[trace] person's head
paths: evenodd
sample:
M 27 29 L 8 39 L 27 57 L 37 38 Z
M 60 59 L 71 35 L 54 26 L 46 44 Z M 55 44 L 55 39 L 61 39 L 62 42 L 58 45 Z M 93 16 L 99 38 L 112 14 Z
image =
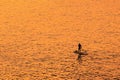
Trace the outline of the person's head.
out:
M 79 45 L 81 45 L 80 42 Z

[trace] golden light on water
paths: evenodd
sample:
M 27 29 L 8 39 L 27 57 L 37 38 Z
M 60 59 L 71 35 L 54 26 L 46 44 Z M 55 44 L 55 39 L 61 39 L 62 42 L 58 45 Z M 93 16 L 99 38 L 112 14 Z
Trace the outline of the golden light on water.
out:
M 11 80 L 11 79 L 37 80 L 66 80 L 71 79 L 71 80 L 79 78 L 83 80 L 91 79 L 92 80 L 116 79 L 120 79 L 120 70 L 119 63 L 120 49 L 119 51 L 120 43 L 120 36 L 119 38 L 120 30 L 120 5 L 119 7 L 120 1 L 118 0 L 62 0 L 0 0 L 0 79 Z M 78 64 L 76 60 L 77 55 L 72 52 L 77 49 L 78 43 L 81 43 L 84 50 L 87 50 L 88 55 L 82 57 L 82 63 Z

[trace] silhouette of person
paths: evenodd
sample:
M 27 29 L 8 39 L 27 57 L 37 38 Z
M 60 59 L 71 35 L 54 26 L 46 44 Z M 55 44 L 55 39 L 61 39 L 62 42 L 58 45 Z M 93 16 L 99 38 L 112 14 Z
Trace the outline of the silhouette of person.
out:
M 78 51 L 81 51 L 82 47 L 80 43 L 78 45 Z

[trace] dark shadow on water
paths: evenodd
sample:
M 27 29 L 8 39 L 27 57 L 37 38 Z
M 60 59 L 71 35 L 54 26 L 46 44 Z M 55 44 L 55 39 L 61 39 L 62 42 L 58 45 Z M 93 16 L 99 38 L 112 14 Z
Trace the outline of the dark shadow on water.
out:
M 77 59 L 80 64 L 82 61 L 82 56 L 84 55 L 88 55 L 87 51 L 85 51 L 75 50 L 74 53 L 78 55 Z
M 81 65 L 80 65 L 82 62 L 82 57 L 86 55 L 88 55 L 87 51 L 82 49 L 82 46 L 79 42 L 78 46 L 78 50 L 73 51 L 73 54 L 74 52 L 77 56 L 77 57 L 76 61 L 77 59 L 76 67 L 74 71 L 75 71 L 74 74 L 75 74 L 75 78 L 76 80 L 80 80 L 80 76 L 82 76 L 78 73 L 80 73 L 79 70 L 79 69 Z

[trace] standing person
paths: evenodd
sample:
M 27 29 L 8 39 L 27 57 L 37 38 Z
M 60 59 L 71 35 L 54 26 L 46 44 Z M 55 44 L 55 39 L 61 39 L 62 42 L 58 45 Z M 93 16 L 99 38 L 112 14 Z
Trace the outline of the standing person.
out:
M 78 45 L 78 51 L 81 51 L 82 47 L 80 43 Z

